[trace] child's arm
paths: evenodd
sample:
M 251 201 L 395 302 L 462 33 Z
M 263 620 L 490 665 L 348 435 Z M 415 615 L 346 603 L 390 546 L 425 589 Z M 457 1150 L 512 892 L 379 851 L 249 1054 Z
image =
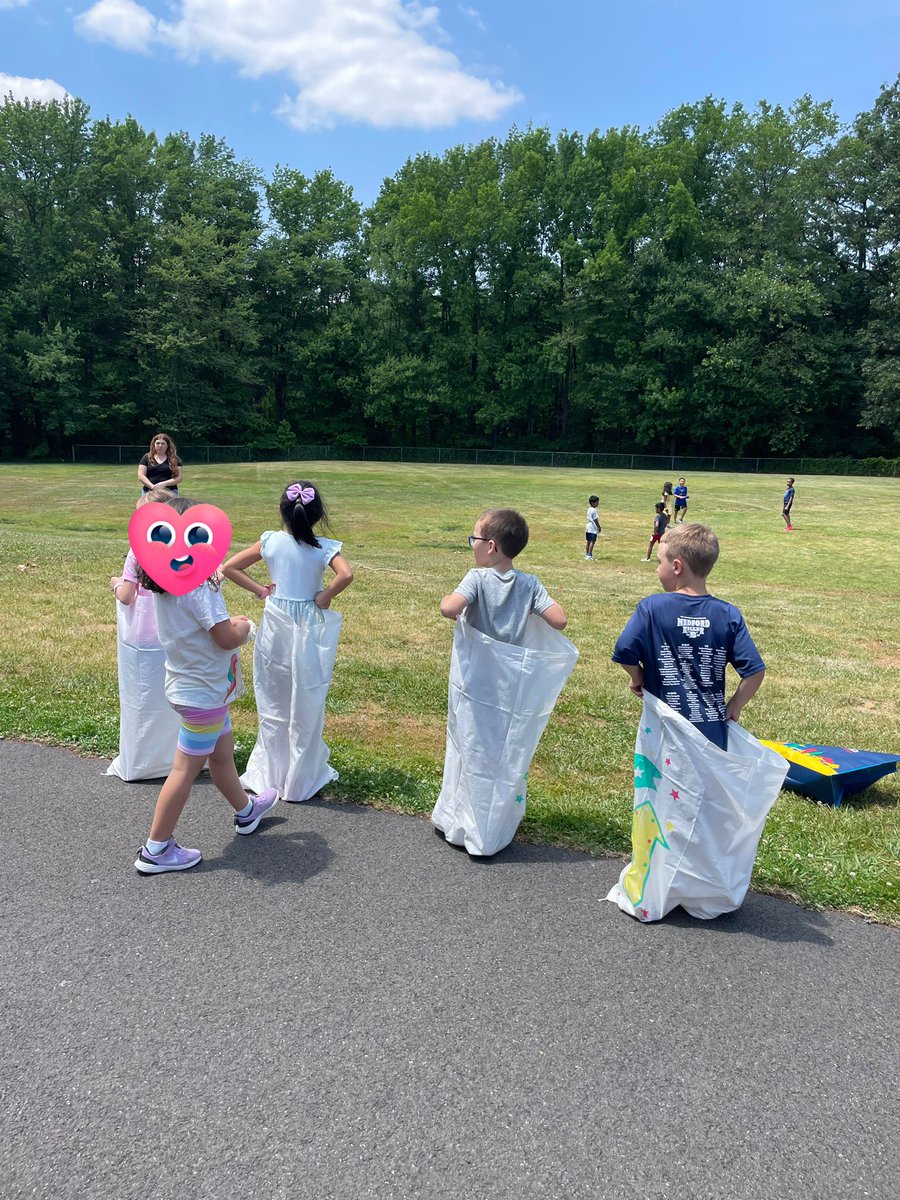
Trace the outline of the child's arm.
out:
M 243 645 L 248 641 L 251 630 L 251 622 L 246 616 L 239 616 L 221 621 L 211 627 L 208 632 L 217 646 L 224 650 L 233 650 Z
M 129 606 L 134 602 L 137 592 L 136 585 L 120 576 L 112 576 L 110 579 L 110 585 L 117 600 L 125 606 Z
M 738 722 L 743 709 L 750 699 L 755 695 L 762 683 L 765 675 L 764 669 L 754 674 L 741 678 L 737 688 L 726 706 L 726 719 Z
M 629 688 L 638 698 L 643 698 L 643 666 L 621 663 L 621 665 L 628 674 L 630 678 Z
M 455 591 L 445 596 L 444 596 L 440 603 L 440 611 L 442 616 L 449 619 L 456 620 L 465 610 L 468 606 L 470 602 L 465 596 Z
M 258 599 L 263 600 L 275 591 L 275 584 L 263 585 L 246 573 L 246 568 L 262 560 L 261 547 L 261 541 L 232 556 L 221 566 L 222 574 L 228 579 L 254 594 Z
M 567 617 L 563 608 L 559 603 L 553 602 L 550 606 L 539 614 L 551 627 L 561 632 L 567 626 Z
M 352 583 L 354 577 L 352 569 L 346 559 L 340 554 L 336 554 L 330 561 L 330 565 L 334 573 L 335 577 L 328 586 L 316 593 L 315 602 L 320 609 L 328 609 L 332 600 Z

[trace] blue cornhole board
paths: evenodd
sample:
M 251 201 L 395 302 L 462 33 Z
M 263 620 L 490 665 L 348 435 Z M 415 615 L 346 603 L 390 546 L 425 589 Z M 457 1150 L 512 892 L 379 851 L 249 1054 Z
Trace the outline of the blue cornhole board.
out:
M 787 743 L 764 741 L 764 743 L 787 759 L 790 764 L 784 787 L 820 802 L 839 807 L 844 797 L 860 792 L 881 778 L 895 771 L 900 763 L 900 755 L 882 754 L 839 747 L 799 743 Z

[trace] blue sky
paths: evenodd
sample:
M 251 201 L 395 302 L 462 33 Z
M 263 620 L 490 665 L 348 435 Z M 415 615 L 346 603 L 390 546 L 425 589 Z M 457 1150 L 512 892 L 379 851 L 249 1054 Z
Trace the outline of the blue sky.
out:
M 707 95 L 752 106 L 760 99 L 787 105 L 807 91 L 817 100 L 831 100 L 844 122 L 872 105 L 882 82 L 892 82 L 900 68 L 900 4 L 895 0 L 679 0 L 442 0 L 434 4 L 404 0 L 93 0 L 68 5 L 48 0 L 0 0 L 0 91 L 41 98 L 68 93 L 83 97 L 95 117 L 134 118 L 160 135 L 173 130 L 214 133 L 268 174 L 277 162 L 310 173 L 328 166 L 367 204 L 407 157 L 535 124 L 583 132 L 628 124 L 648 128 L 670 108 Z

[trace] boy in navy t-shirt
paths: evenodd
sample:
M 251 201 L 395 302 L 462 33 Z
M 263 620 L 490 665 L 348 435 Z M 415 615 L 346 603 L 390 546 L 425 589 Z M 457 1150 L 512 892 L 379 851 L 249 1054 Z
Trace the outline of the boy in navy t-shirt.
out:
M 713 743 L 727 751 L 727 721 L 738 721 L 744 707 L 760 687 L 766 669 L 738 608 L 707 593 L 706 580 L 718 557 L 719 545 L 711 528 L 692 522 L 667 530 L 658 546 L 658 576 L 665 592 L 641 599 L 616 644 L 612 659 L 630 674 L 630 689 L 641 698 L 644 688 L 690 721 Z M 725 698 L 725 668 L 729 662 L 742 678 L 727 705 Z

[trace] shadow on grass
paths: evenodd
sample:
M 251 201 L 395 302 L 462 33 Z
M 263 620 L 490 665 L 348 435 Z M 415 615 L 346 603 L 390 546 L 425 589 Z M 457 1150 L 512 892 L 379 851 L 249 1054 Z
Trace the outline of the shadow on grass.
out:
M 889 783 L 890 777 L 886 777 L 862 791 L 845 797 L 840 808 L 858 810 L 863 810 L 877 807 L 889 809 L 900 808 L 900 792 L 895 781 Z

